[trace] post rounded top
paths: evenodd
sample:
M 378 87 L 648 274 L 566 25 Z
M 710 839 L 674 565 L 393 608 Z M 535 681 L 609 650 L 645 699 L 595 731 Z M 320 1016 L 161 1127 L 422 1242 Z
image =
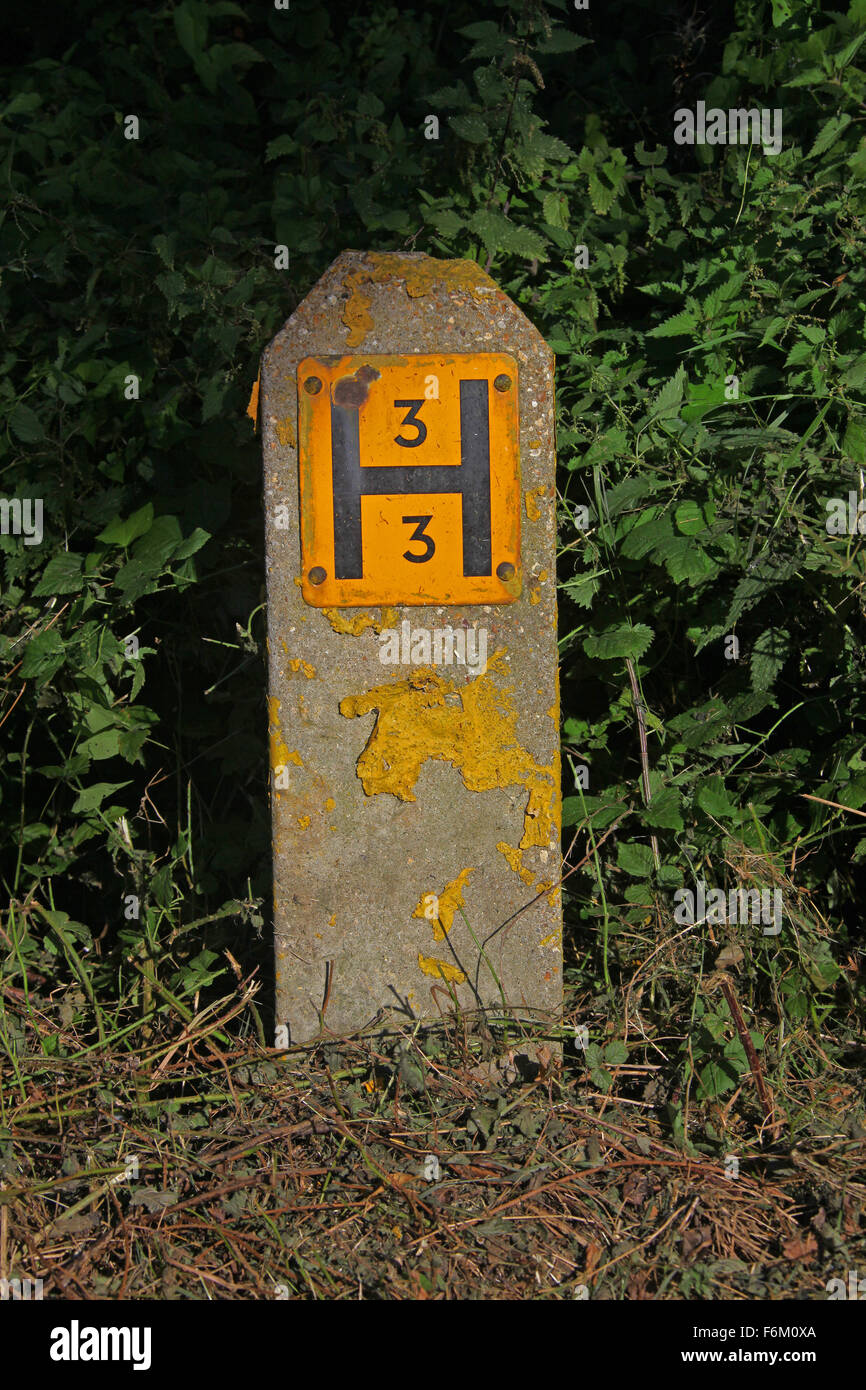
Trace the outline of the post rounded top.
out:
M 449 336 L 447 323 L 454 324 L 456 314 L 468 332 L 470 319 L 498 319 L 500 330 L 504 327 L 503 312 L 509 320 L 507 338 L 518 332 L 527 350 L 549 352 L 540 333 L 489 275 L 474 261 L 463 259 L 438 259 L 419 252 L 389 252 L 346 250 L 339 255 L 312 288 L 271 343 L 267 354 L 282 355 L 289 341 L 299 337 L 320 340 L 327 321 L 331 323 L 329 351 L 375 350 L 374 340 L 382 339 L 381 351 L 394 336 L 398 319 L 419 329 L 423 318 L 426 331 L 418 350 L 430 349 L 430 334 L 436 324 L 443 338 Z M 500 345 L 507 350 L 511 344 L 504 341 Z

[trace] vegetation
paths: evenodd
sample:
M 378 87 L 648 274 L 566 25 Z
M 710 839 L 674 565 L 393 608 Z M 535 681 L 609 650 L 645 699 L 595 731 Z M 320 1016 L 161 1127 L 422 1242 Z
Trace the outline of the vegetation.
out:
M 286 10 L 207 0 L 116 7 L 80 0 L 73 13 L 14 20 L 0 123 L 4 193 L 0 240 L 2 498 L 42 502 L 41 541 L 5 522 L 0 542 L 0 870 L 0 1207 L 0 1274 L 45 1273 L 46 1291 L 82 1297 L 265 1295 L 356 1297 L 358 1292 L 441 1297 L 486 1296 L 719 1297 L 812 1293 L 864 1260 L 862 914 L 866 774 L 865 467 L 866 0 L 826 13 L 807 0 L 755 0 L 734 6 L 574 7 L 557 0 L 402 7 L 376 0 L 351 13 L 303 0 Z M 271 1057 L 269 867 L 260 452 L 246 408 L 262 349 L 336 254 L 350 246 L 476 259 L 537 324 L 557 354 L 564 803 L 567 1027 L 547 1039 L 566 1048 L 529 1087 L 456 1019 L 442 1037 L 420 1032 L 389 1057 L 362 1039 Z M 782 146 L 675 144 L 675 110 L 697 105 L 781 112 Z M 779 891 L 783 930 L 678 919 L 675 894 L 698 887 Z M 322 1242 L 350 1196 L 361 1256 Z M 410 1242 L 424 1239 L 428 1264 L 400 1263 Z M 90 1257 L 70 1274 L 70 1252 L 88 1237 Z M 424 1179 L 428 1153 L 454 1181 Z M 141 1157 L 137 1180 L 122 1177 L 131 1151 Z

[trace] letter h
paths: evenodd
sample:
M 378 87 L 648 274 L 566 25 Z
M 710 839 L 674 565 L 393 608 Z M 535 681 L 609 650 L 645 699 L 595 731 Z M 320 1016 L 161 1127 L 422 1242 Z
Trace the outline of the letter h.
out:
M 361 497 L 386 494 L 403 495 L 423 493 L 459 494 L 462 498 L 463 576 L 489 576 L 491 572 L 491 518 L 489 413 L 487 380 L 460 380 L 460 465 L 360 466 L 359 408 L 331 403 L 335 575 L 337 579 L 363 579 Z

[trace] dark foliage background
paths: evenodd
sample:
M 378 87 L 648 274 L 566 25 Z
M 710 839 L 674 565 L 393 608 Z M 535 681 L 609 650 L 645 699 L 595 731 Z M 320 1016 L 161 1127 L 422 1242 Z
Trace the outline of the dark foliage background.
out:
M 624 814 L 622 826 L 568 883 L 566 949 L 572 980 L 614 1009 L 623 980 L 671 926 L 671 892 L 701 876 L 716 885 L 782 887 L 788 926 L 779 940 L 745 932 L 743 978 L 761 1046 L 833 1025 L 838 1056 L 856 1055 L 856 1031 L 846 1021 L 859 974 L 865 773 L 863 537 L 827 534 L 825 499 L 861 495 L 866 454 L 864 0 L 838 10 L 798 0 L 574 7 L 555 0 L 462 4 L 328 6 L 293 0 L 289 10 L 205 0 L 122 6 L 82 0 L 72 8 L 23 11 L 9 25 L 0 131 L 4 205 L 0 227 L 2 496 L 44 498 L 43 544 L 0 536 L 2 967 L 28 988 L 68 982 L 75 1008 L 97 1028 L 109 998 L 147 1014 L 219 986 L 226 944 L 245 967 L 271 968 L 260 450 L 245 411 L 263 347 L 342 248 L 407 249 L 478 259 L 539 326 L 557 353 L 565 826 L 587 846 Z M 685 974 L 660 979 L 652 999 L 691 1020 L 681 1057 L 706 1097 L 732 1090 L 745 1060 L 693 983 L 708 945 L 697 940 Z M 697 103 L 782 109 L 783 151 L 673 144 L 674 110 Z M 635 690 L 646 704 L 647 768 L 642 786 Z M 423 138 L 429 113 L 440 117 L 440 139 Z M 289 269 L 275 270 L 275 247 L 289 248 Z M 576 244 L 588 248 L 588 268 L 575 268 Z M 572 773 L 589 767 L 586 792 Z

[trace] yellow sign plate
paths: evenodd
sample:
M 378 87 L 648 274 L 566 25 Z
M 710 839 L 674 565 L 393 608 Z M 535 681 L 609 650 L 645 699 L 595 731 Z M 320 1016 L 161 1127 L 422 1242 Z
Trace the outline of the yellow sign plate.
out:
M 302 594 L 315 607 L 444 604 L 505 604 L 520 595 L 520 490 L 517 362 L 507 353 L 453 355 L 362 355 L 305 359 L 298 365 Z

